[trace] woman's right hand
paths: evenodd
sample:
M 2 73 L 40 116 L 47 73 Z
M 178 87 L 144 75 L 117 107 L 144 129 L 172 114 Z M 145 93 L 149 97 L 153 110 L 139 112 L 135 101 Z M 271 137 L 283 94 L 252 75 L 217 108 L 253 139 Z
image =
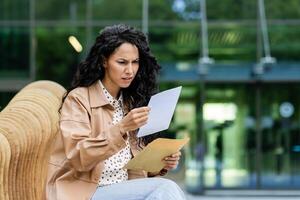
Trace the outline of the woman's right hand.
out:
M 146 124 L 148 119 L 149 111 L 150 113 L 150 108 L 146 106 L 145 107 L 141 107 L 133 109 L 119 122 L 120 131 L 124 134 L 128 131 L 132 131 L 137 129 Z

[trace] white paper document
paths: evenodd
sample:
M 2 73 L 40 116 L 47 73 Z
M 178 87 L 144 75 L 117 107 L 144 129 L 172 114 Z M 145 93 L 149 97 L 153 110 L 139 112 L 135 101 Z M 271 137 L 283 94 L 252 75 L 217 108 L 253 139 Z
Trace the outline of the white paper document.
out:
M 182 88 L 181 86 L 175 88 L 164 91 L 156 94 L 152 96 L 148 104 L 148 105 L 151 109 L 149 115 L 147 124 L 141 127 L 139 131 L 137 137 L 141 137 L 155 133 L 159 131 L 166 130 L 169 126 L 180 94 Z

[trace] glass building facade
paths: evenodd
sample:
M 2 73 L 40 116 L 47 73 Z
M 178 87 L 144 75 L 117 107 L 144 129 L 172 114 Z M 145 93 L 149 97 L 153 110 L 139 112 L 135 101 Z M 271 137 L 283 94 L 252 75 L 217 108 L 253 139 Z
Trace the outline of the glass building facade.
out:
M 208 38 L 209 56 L 215 60 L 214 64 L 208 65 L 206 74 L 199 74 L 198 61 L 202 51 L 200 0 L 120 0 L 116 1 L 102 0 L 48 0 L 44 1 L 28 0 L 1 0 L 0 8 L 0 110 L 4 107 L 17 91 L 31 81 L 43 79 L 53 80 L 67 87 L 78 63 L 83 59 L 98 33 L 104 26 L 120 23 L 132 25 L 147 33 L 152 51 L 157 57 L 162 66 L 160 81 L 161 90 L 180 85 L 184 86 L 170 129 L 165 133 L 169 137 L 180 137 L 189 136 L 191 141 L 185 152 L 178 171 L 183 171 L 187 188 L 191 191 L 198 192 L 199 188 L 216 189 L 238 188 L 261 189 L 279 188 L 283 189 L 300 188 L 300 97 L 300 0 L 264 0 L 267 19 L 271 55 L 277 59 L 277 63 L 265 66 L 261 74 L 257 73 L 257 66 L 264 54 L 263 38 L 259 18 L 258 1 L 212 0 L 206 1 L 206 10 L 208 22 Z M 82 51 L 76 50 L 69 41 L 71 36 L 75 37 L 82 47 Z

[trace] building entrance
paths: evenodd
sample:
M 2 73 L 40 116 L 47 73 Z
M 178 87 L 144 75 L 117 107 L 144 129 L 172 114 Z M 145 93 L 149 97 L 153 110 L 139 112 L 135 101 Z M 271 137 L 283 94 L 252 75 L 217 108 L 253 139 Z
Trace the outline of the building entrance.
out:
M 206 148 L 202 170 L 203 172 L 204 187 L 216 189 L 229 188 L 258 188 L 262 189 L 283 188 L 300 188 L 300 169 L 296 166 L 300 166 L 300 87 L 296 85 L 292 86 L 288 86 L 281 84 L 251 85 L 252 84 L 237 85 L 233 84 L 211 85 L 207 84 L 206 90 L 205 103 L 203 107 L 203 115 L 205 130 L 204 140 Z

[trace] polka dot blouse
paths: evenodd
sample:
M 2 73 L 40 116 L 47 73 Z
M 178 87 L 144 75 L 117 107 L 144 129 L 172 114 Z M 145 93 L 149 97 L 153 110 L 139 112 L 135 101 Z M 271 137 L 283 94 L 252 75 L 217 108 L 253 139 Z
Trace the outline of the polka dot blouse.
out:
M 104 168 L 100 177 L 99 183 L 98 184 L 99 186 L 103 186 L 118 183 L 123 181 L 128 180 L 128 175 L 127 170 L 121 168 L 132 158 L 130 148 L 128 137 L 127 136 L 126 147 L 122 149 L 118 152 L 104 161 Z M 100 84 L 106 97 L 110 103 L 115 109 L 113 116 L 113 119 L 112 124 L 116 124 L 117 123 L 122 119 L 124 114 L 123 107 L 123 100 L 122 93 L 120 96 L 118 100 L 117 100 L 113 97 L 111 95 L 106 89 L 100 81 Z

